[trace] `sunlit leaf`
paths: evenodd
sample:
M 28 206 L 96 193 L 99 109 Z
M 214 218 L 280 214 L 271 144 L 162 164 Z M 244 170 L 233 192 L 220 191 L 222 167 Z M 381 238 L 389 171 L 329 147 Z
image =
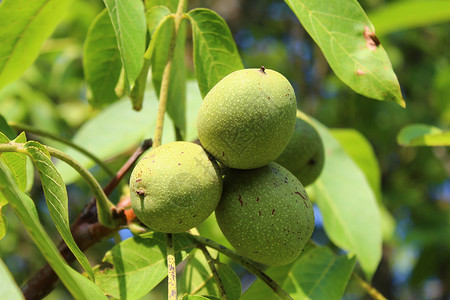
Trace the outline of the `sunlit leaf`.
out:
M 146 45 L 146 24 L 144 6 L 141 0 L 104 0 L 110 16 L 115 31 L 122 62 L 125 72 L 126 81 L 129 88 L 133 86 L 136 79 L 140 73 L 143 65 L 143 57 Z
M 0 39 L 1 43 L 0 52 L 0 88 L 20 77 L 25 70 L 31 65 L 38 55 L 41 47 L 44 41 L 54 30 L 59 23 L 63 18 L 72 1 L 46 0 L 37 0 L 33 1 L 21 0 L 5 0 L 0 3 Z
M 220 294 L 217 285 L 216 281 L 213 276 L 212 272 L 205 257 L 200 249 L 196 249 L 195 252 L 190 254 L 186 267 L 183 272 L 180 282 L 180 288 L 183 293 L 187 293 L 193 295 L 212 295 L 220 298 Z M 219 277 L 224 287 L 226 295 L 229 300 L 239 299 L 241 292 L 241 285 L 239 277 L 235 273 L 227 264 L 217 263 L 216 267 Z
M 443 131 L 439 128 L 432 126 L 424 124 L 410 124 L 412 125 L 405 126 L 400 132 L 397 137 L 398 143 L 403 146 L 450 146 L 450 131 Z
M 236 70 L 242 69 L 243 65 L 237 48 L 230 31 L 225 21 L 216 13 L 208 9 L 200 8 L 189 11 L 187 15 L 192 25 L 193 39 L 193 56 L 196 75 L 202 96 L 204 97 L 215 84 L 228 74 Z
M 75 298 L 80 299 L 107 299 L 101 291 L 93 282 L 71 268 L 65 261 L 52 241 L 43 228 L 39 221 L 34 203 L 32 199 L 19 189 L 9 170 L 4 163 L 0 161 L 0 192 L 7 198 L 15 213 L 25 227 L 31 238 L 47 261 L 64 285 Z
M 402 106 L 406 106 L 401 94 L 399 83 L 386 53 L 375 34 L 375 29 L 359 4 L 356 0 L 335 0 L 327 1 L 305 0 L 284 0 L 295 13 L 302 25 L 311 36 L 321 49 L 330 66 L 338 77 L 355 91 L 367 97 L 379 100 L 388 100 L 393 101 Z
M 112 25 L 110 17 L 106 9 L 100 13 L 92 23 L 89 29 L 84 46 L 83 66 L 86 79 L 89 88 L 92 95 L 88 98 L 93 106 L 100 106 L 111 103 L 118 98 L 115 92 L 115 87 L 119 78 L 122 66 L 116 37 L 114 29 Z
M 359 132 L 353 129 L 331 129 L 330 131 L 347 153 L 354 161 L 363 172 L 376 196 L 382 220 L 382 225 L 383 239 L 386 240 L 392 237 L 395 229 L 395 220 L 391 213 L 387 210 L 382 201 L 381 184 L 380 182 L 381 176 L 378 162 L 372 147 L 367 139 Z
M 13 300 L 17 300 L 24 299 L 24 297 L 21 291 L 7 267 L 1 259 L 0 260 L 0 296 L 1 294 L 3 299 Z
M 52 162 L 47 149 L 39 143 L 35 141 L 29 141 L 24 146 L 24 147 L 30 155 L 35 166 L 39 173 L 48 208 L 53 221 L 56 227 L 60 233 L 66 244 L 89 275 L 93 279 L 93 273 L 89 262 L 74 240 L 70 230 L 68 210 L 68 202 L 67 191 L 64 182 Z
M 402 0 L 400 1 L 388 2 L 377 9 L 368 13 L 368 16 L 375 27 L 377 35 L 385 35 L 397 31 L 440 23 L 447 22 L 450 20 L 450 2 L 446 0 L 434 0 L 418 1 Z
M 375 195 L 370 186 L 364 174 L 331 134 L 327 128 L 315 120 L 314 122 L 324 143 L 325 153 L 325 164 L 321 175 L 312 186 L 317 204 L 323 217 L 324 227 L 329 238 L 338 246 L 348 251 L 355 253 L 367 277 L 371 278 L 376 269 L 381 258 L 382 235 L 380 214 Z
M 163 233 L 152 232 L 151 233 L 128 239 L 114 246 L 111 250 L 107 252 L 100 265 L 94 268 L 97 284 L 104 292 L 113 297 L 123 299 L 140 299 L 152 289 L 167 276 L 166 251 L 166 239 Z M 183 260 L 196 244 L 185 234 L 173 234 L 174 241 L 175 253 L 177 263 Z

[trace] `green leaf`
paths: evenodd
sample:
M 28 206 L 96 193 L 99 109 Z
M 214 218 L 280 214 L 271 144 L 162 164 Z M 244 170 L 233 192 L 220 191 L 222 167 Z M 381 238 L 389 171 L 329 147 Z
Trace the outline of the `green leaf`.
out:
M 0 49 L 0 88 L 20 77 L 25 70 L 30 66 L 37 57 L 44 41 L 54 30 L 59 23 L 63 18 L 72 1 L 46 0 L 37 0 L 33 1 L 21 0 L 4 0 L 0 5 L 0 41 L 2 41 Z
M 167 112 L 173 121 L 175 126 L 180 129 L 184 136 L 186 127 L 186 118 L 185 114 L 186 104 L 186 74 L 185 55 L 186 29 L 186 21 L 182 19 L 176 41 L 170 74 L 167 101 Z M 152 42 L 151 47 L 153 47 L 152 64 L 152 78 L 155 89 L 159 98 L 164 70 L 168 59 L 168 55 L 174 32 L 174 21 L 173 17 L 167 16 L 157 29 L 152 37 Z M 152 46 L 157 44 L 157 47 Z
M 368 13 L 369 18 L 375 26 L 377 35 L 385 35 L 394 32 L 407 29 L 447 22 L 450 20 L 450 2 L 446 0 L 438 0 L 416 1 L 405 0 L 401 1 L 389 2 L 377 9 Z
M 8 225 L 6 217 L 5 217 L 1 211 L 2 209 L 2 208 L 0 204 L 0 240 L 1 240 L 5 237 L 7 230 Z M 3 195 L 0 191 L 0 196 L 3 197 Z
M 82 125 L 71 141 L 82 146 L 100 159 L 104 160 L 112 158 L 138 146 L 144 139 L 152 137 L 155 129 L 157 108 L 158 104 L 153 91 L 148 91 L 145 96 L 143 109 L 139 112 L 134 111 L 129 104 L 130 99 L 122 99 L 112 104 L 103 110 L 97 115 Z M 67 185 L 79 178 L 79 174 L 69 166 L 63 163 L 57 162 L 56 165 L 59 172 Z M 75 150 L 68 147 L 63 151 L 69 155 L 84 166 L 88 168 L 93 166 L 94 162 L 87 157 Z M 166 117 L 164 124 L 164 130 L 163 143 L 169 142 L 174 140 L 174 133 L 171 129 L 173 125 L 170 119 Z
M 185 293 L 193 295 L 212 295 L 220 298 L 220 294 L 217 285 L 207 261 L 205 257 L 200 249 L 195 249 L 189 256 L 185 270 L 184 269 L 180 283 L 180 289 Z M 235 273 L 228 265 L 221 263 L 216 263 L 216 268 L 220 279 L 224 287 L 228 300 L 239 299 L 241 294 L 241 285 L 239 277 Z
M 43 228 L 39 221 L 34 203 L 32 199 L 19 189 L 9 170 L 4 163 L 0 161 L 0 191 L 7 198 L 15 213 L 24 225 L 31 238 L 64 285 L 76 299 L 107 299 L 101 291 L 94 283 L 71 268 L 65 261 L 52 241 Z
M 324 299 L 330 300 L 337 299 L 342 299 L 342 297 L 355 265 L 356 259 L 353 255 L 345 255 L 337 256 L 329 249 L 325 247 L 315 247 L 307 250 L 302 254 L 298 260 L 291 264 L 280 267 L 272 267 L 266 270 L 266 274 L 281 285 L 293 299 L 315 299 L 319 300 Z M 258 299 L 273 300 L 278 299 L 277 297 L 265 283 L 258 279 L 241 297 L 242 300 Z
M 26 154 L 22 153 L 12 152 L 8 152 L 6 153 L 0 153 L 0 161 L 4 162 L 6 166 L 8 166 L 18 186 L 21 191 L 25 191 L 27 184 Z M 13 142 L 20 143 L 26 143 L 26 136 L 23 131 Z M 4 134 L 0 132 L 0 143 L 9 143 L 10 141 Z M 0 192 L 0 208 L 5 205 L 6 205 L 7 201 L 4 196 Z
M 145 6 L 146 10 L 148 10 L 156 6 L 165 6 L 169 8 L 169 11 L 174 13 L 176 12 L 179 0 L 145 0 Z
M 14 300 L 24 299 L 24 297 L 21 291 L 7 267 L 4 263 L 0 258 L 0 282 L 2 283 L 0 286 L 0 296 L 1 294 L 3 299 Z
M 165 6 L 155 6 L 150 9 L 146 12 L 146 16 L 147 24 L 151 37 L 153 35 L 157 29 L 162 24 L 164 19 L 169 15 L 171 14 L 169 9 Z
M 115 32 L 106 9 L 100 13 L 92 23 L 89 29 L 84 46 L 83 66 L 86 79 L 91 95 L 89 98 L 91 105 L 99 107 L 112 102 L 118 99 L 115 90 L 122 68 L 122 64 L 116 38 Z
M 6 120 L 1 114 L 0 117 L 0 132 L 2 133 L 10 140 L 14 139 L 16 137 L 16 133 L 14 131 L 9 125 Z
M 354 161 L 363 172 L 376 196 L 379 202 L 381 202 L 381 178 L 379 165 L 372 147 L 368 140 L 358 131 L 353 129 L 329 129 L 335 139 L 337 139 L 344 150 Z
M 201 295 L 184 295 L 182 299 L 183 300 L 219 300 L 221 299 L 214 296 L 206 295 L 199 296 Z
M 111 250 L 107 252 L 100 265 L 94 268 L 97 284 L 104 292 L 113 297 L 123 299 L 139 299 L 145 295 L 167 276 L 166 251 L 166 239 L 164 233 L 152 232 L 143 235 L 128 239 L 114 246 Z M 196 244 L 186 234 L 174 234 L 175 254 L 177 263 L 183 260 Z
M 129 88 L 133 87 L 134 83 L 141 71 L 143 64 L 143 60 L 146 44 L 146 24 L 144 8 L 142 1 L 138 0 L 104 0 L 106 6 L 108 10 L 116 36 L 123 66 L 125 70 L 126 84 Z
M 196 75 L 202 96 L 205 97 L 211 88 L 224 77 L 235 70 L 243 69 L 243 65 L 237 48 L 230 31 L 225 21 L 216 13 L 208 9 L 200 8 L 189 11 L 187 15 L 192 25 L 193 39 L 193 56 Z
M 381 258 L 382 237 L 380 213 L 375 196 L 364 174 L 331 134 L 326 127 L 314 120 L 317 129 L 323 141 L 326 155 L 324 168 L 321 175 L 312 186 L 317 204 L 323 216 L 325 230 L 331 241 L 341 248 L 355 253 L 366 275 L 370 279 L 375 271 Z
M 397 137 L 397 141 L 400 145 L 405 146 L 450 146 L 450 131 L 443 131 L 439 128 L 430 125 L 422 124 L 413 124 L 403 127 Z
M 395 220 L 391 213 L 387 210 L 382 201 L 381 182 L 380 184 L 381 176 L 379 166 L 377 159 L 370 143 L 361 133 L 353 129 L 331 129 L 330 131 L 347 153 L 355 162 L 364 174 L 376 196 L 377 202 L 379 207 L 382 220 L 382 227 L 383 239 L 387 240 L 392 237 L 395 229 Z
M 367 97 L 379 100 L 391 100 L 404 107 L 405 103 L 402 97 L 399 84 L 388 57 L 384 49 L 375 36 L 375 29 L 359 4 L 356 0 L 335 0 L 327 1 L 305 0 L 285 0 L 296 15 L 304 27 L 321 49 L 329 64 L 335 73 L 341 80 L 355 91 Z
M 351 275 L 357 259 L 353 255 L 335 256 L 332 251 L 325 247 L 321 247 L 312 249 L 300 257 L 293 266 L 286 280 L 282 287 L 295 299 L 315 299 L 319 300 L 323 299 L 336 300 L 342 299 L 346 287 Z
M 39 173 L 48 208 L 53 221 L 56 227 L 60 233 L 63 239 L 78 261 L 93 280 L 95 278 L 89 262 L 74 240 L 70 230 L 68 211 L 68 200 L 66 188 L 63 180 L 53 164 L 47 149 L 39 143 L 35 141 L 29 141 L 24 145 L 24 149 L 29 153 L 35 166 Z

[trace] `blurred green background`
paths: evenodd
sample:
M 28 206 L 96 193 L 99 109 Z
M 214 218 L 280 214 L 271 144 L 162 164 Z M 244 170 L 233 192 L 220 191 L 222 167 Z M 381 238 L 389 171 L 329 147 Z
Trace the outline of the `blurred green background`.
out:
M 382 177 L 382 201 L 395 220 L 392 234 L 385 235 L 383 257 L 372 284 L 389 299 L 450 299 L 450 155 L 447 147 L 400 147 L 395 139 L 402 127 L 414 123 L 424 123 L 448 130 L 450 125 L 450 23 L 443 20 L 430 24 L 424 19 L 422 24 L 403 29 L 390 25 L 393 17 L 377 17 L 375 25 L 385 26 L 382 35 L 378 36 L 389 56 L 399 80 L 407 106 L 406 110 L 395 104 L 368 99 L 355 93 L 335 76 L 318 48 L 283 1 L 253 1 L 235 0 L 221 1 L 191 0 L 189 7 L 207 7 L 216 11 L 227 21 L 242 57 L 245 67 L 265 67 L 279 71 L 290 80 L 296 91 L 299 108 L 332 128 L 353 128 L 359 131 L 370 141 L 378 158 Z M 20 79 L 0 90 L 0 112 L 8 121 L 26 124 L 71 139 L 83 124 L 101 111 L 89 106 L 82 64 L 83 45 L 90 23 L 104 7 L 102 1 L 75 0 L 69 13 L 48 41 L 44 43 L 39 57 Z M 0 254 L 20 285 L 43 264 L 43 259 L 7 206 L 4 210 L 9 226 L 6 237 L 0 242 Z M 73 183 L 68 187 L 70 214 L 72 220 L 91 196 L 86 186 L 73 178 Z M 31 192 L 37 203 L 41 219 L 49 232 L 58 240 L 39 187 L 39 182 L 35 182 Z M 400 1 L 364 0 L 359 2 L 369 16 L 376 15 L 376 11 Z M 107 161 L 113 170 L 118 169 L 137 145 L 137 141 Z M 106 240 L 87 252 L 92 262 L 97 262 L 114 242 Z M 190 84 L 188 90 L 188 107 L 195 107 L 201 100 L 195 85 Z M 360 289 L 350 282 L 344 299 L 359 299 L 365 297 Z M 188 41 L 186 59 L 190 77 L 193 78 L 192 46 Z M 49 299 L 58 299 L 68 296 L 61 287 L 50 294 Z M 404 10 L 394 18 L 401 18 L 409 14 L 419 20 L 423 17 L 421 13 Z M 95 168 L 94 172 L 103 184 L 107 182 L 107 176 Z M 149 109 L 140 114 L 150 114 L 142 119 L 155 118 L 156 112 Z M 56 147 L 61 146 L 48 139 L 39 139 L 45 143 Z M 123 104 L 120 109 L 131 111 L 131 105 Z M 148 97 L 154 99 L 154 91 L 149 87 Z M 117 191 L 112 197 L 115 201 L 120 195 Z M 322 228 L 318 216 L 317 232 Z M 147 132 L 144 137 L 150 137 L 154 132 Z

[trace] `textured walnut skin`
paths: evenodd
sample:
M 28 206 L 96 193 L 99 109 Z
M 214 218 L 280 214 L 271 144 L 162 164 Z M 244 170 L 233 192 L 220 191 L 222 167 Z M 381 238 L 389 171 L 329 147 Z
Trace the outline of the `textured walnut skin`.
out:
M 225 166 L 240 169 L 249 169 L 261 167 L 276 159 L 287 145 L 294 129 L 296 114 L 296 99 L 294 91 L 288 80 L 278 72 L 267 69 L 244 69 L 233 72 L 224 78 L 212 88 L 203 101 L 197 116 L 197 128 L 199 139 L 206 150 Z
M 202 147 L 196 144 L 187 142 L 172 142 L 158 147 L 154 149 L 141 159 L 132 172 L 130 179 L 130 190 L 132 207 L 138 219 L 153 230 L 169 233 L 183 232 L 200 224 L 213 212 L 219 202 L 222 189 L 222 179 L 220 170 L 217 164 Z
M 218 224 L 224 235 L 237 252 L 257 262 L 268 265 L 282 265 L 290 263 L 296 259 L 311 236 L 314 228 L 314 216 L 311 202 L 305 190 L 297 178 L 284 168 L 275 163 L 271 163 L 261 168 L 249 170 L 228 170 L 224 180 L 224 187 L 221 200 L 215 213 Z

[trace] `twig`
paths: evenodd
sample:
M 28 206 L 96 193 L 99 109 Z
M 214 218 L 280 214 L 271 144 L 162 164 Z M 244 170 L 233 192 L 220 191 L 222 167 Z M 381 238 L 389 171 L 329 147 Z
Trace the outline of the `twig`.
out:
M 353 272 L 352 275 L 353 277 L 366 292 L 375 300 L 387 300 L 379 291 L 367 282 L 360 277 L 360 276 Z
M 195 235 L 191 235 L 193 239 L 194 239 L 199 243 L 217 250 L 227 256 L 234 260 L 240 264 L 263 281 L 282 299 L 288 300 L 293 300 L 291 296 L 276 282 L 256 266 L 249 260 L 220 244 L 209 239 L 199 236 Z
M 13 128 L 20 131 L 25 131 L 39 136 L 46 137 L 65 144 L 73 148 L 91 159 L 98 165 L 105 170 L 106 173 L 111 176 L 114 176 L 114 174 L 108 167 L 104 162 L 87 150 L 71 141 L 58 136 L 54 134 L 25 125 L 12 122 L 7 123 Z
M 176 271 L 175 252 L 173 242 L 173 236 L 171 233 L 167 233 L 166 236 L 167 252 L 167 256 L 168 278 L 168 300 L 177 300 L 177 288 L 176 275 Z
M 154 147 L 158 147 L 161 145 L 164 120 L 166 109 L 167 103 L 171 69 L 175 50 L 176 41 L 180 25 L 183 18 L 183 10 L 186 4 L 186 0 L 179 0 L 177 9 L 174 20 L 175 24 L 168 51 L 168 56 L 166 64 L 163 72 L 160 90 L 160 94 L 159 101 L 154 140 Z
M 224 289 L 223 283 L 215 266 L 215 263 L 209 252 L 203 244 L 201 244 L 198 246 L 203 253 L 207 261 L 212 273 L 217 285 L 219 291 L 220 297 L 223 300 L 227 300 L 228 298 L 226 294 L 225 287 Z
M 71 226 L 71 231 L 77 244 L 82 251 L 87 250 L 101 240 L 118 231 L 121 227 L 113 228 L 109 228 L 100 224 L 97 217 L 97 211 L 95 198 L 88 203 Z M 51 292 L 58 278 L 50 266 L 46 264 L 28 280 L 26 284 L 22 287 L 22 291 L 26 299 L 41 299 Z M 116 175 L 104 189 L 105 194 L 109 195 L 142 154 L 146 150 L 151 147 L 151 140 L 146 140 L 127 161 L 122 168 L 118 171 Z M 58 247 L 62 255 L 68 263 L 74 262 L 75 258 L 64 242 L 61 242 Z M 123 211 L 128 223 L 134 221 L 135 216 L 133 211 L 130 209 Z M 117 210 L 121 211 L 129 205 L 129 199 L 122 199 L 117 205 Z

